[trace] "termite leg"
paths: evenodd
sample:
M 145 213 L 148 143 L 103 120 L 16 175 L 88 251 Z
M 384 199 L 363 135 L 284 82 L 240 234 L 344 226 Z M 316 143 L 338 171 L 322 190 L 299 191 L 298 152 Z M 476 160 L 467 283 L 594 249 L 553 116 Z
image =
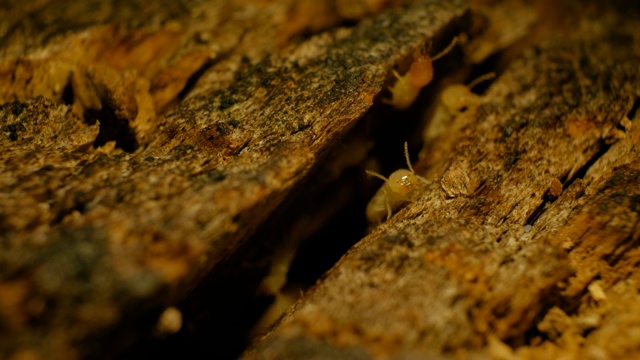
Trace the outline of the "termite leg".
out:
M 386 195 L 387 189 L 386 187 L 383 191 L 384 191 L 385 201 L 385 203 L 387 211 L 387 216 L 386 220 L 388 221 L 391 217 L 392 215 L 392 211 L 391 207 L 389 203 L 389 198 L 387 194 Z

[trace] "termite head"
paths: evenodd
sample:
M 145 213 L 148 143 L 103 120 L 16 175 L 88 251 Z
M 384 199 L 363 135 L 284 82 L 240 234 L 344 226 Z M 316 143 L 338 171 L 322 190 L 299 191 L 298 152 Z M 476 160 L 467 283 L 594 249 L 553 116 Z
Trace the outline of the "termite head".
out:
M 391 192 L 398 197 L 408 199 L 412 197 L 414 191 L 419 188 L 422 182 L 414 173 L 409 170 L 404 169 L 400 169 L 391 174 L 388 179 L 388 185 Z
M 421 189 L 427 184 L 427 180 L 420 176 L 416 175 L 409 160 L 408 145 L 405 141 L 405 155 L 408 169 L 401 169 L 394 172 L 387 178 L 373 171 L 366 170 L 366 173 L 371 176 L 377 177 L 386 182 L 372 198 L 368 204 L 366 210 L 367 219 L 372 223 L 381 223 L 385 218 L 385 214 L 388 221 L 394 211 L 407 202 L 414 200 Z
M 393 86 L 389 88 L 391 95 L 391 99 L 383 99 L 383 102 L 387 103 L 401 110 L 409 108 L 417 97 L 421 89 L 427 85 L 432 81 L 434 75 L 433 62 L 445 55 L 460 41 L 455 37 L 447 48 L 431 58 L 427 53 L 417 52 L 408 70 L 404 75 L 400 75 L 396 70 L 391 70 L 396 79 L 396 81 Z
M 449 45 L 439 53 L 432 57 L 425 53 L 419 52 L 416 53 L 408 71 L 409 79 L 413 87 L 419 89 L 429 84 L 432 80 L 434 75 L 433 62 L 449 53 L 454 46 L 460 41 L 458 37 L 454 37 Z
M 433 78 L 434 73 L 433 68 L 433 60 L 427 55 L 419 54 L 411 64 L 407 74 L 409 74 L 408 79 L 411 84 L 412 88 L 420 89 L 430 83 Z

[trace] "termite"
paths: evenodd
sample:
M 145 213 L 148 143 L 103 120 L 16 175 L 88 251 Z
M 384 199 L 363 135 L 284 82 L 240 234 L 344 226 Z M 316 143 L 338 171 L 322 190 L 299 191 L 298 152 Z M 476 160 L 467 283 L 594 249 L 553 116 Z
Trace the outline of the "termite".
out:
M 368 204 L 366 210 L 366 215 L 369 222 L 377 224 L 383 222 L 386 214 L 386 220 L 390 219 L 393 212 L 397 209 L 404 203 L 414 200 L 419 190 L 423 188 L 428 183 L 426 179 L 416 174 L 411 165 L 408 150 L 408 145 L 406 141 L 404 144 L 404 151 L 408 169 L 401 169 L 394 172 L 387 178 L 382 175 L 366 169 L 367 174 L 384 180 L 385 182 L 372 198 Z
M 408 108 L 414 101 L 417 97 L 421 89 L 430 83 L 433 78 L 433 61 L 445 56 L 459 41 L 458 37 L 454 37 L 451 43 L 442 51 L 433 57 L 431 57 L 427 54 L 418 53 L 408 70 L 404 75 L 400 75 L 395 69 L 391 71 L 396 78 L 396 82 L 388 89 L 391 93 L 391 99 L 383 99 L 382 101 L 398 109 L 403 110 Z
M 477 78 L 467 85 L 461 84 L 456 84 L 450 85 L 443 89 L 440 94 L 437 102 L 432 112 L 428 113 L 429 118 L 428 123 L 424 130 L 423 138 L 426 143 L 430 143 L 436 138 L 441 135 L 444 129 L 448 127 L 453 117 L 461 114 L 466 110 L 475 108 L 481 103 L 481 97 L 471 91 L 473 87 L 484 81 L 494 78 L 496 73 L 488 73 Z
M 441 101 L 451 115 L 456 115 L 462 112 L 464 110 L 476 106 L 480 100 L 480 96 L 471 92 L 471 89 L 480 83 L 493 78 L 497 75 L 492 72 L 477 78 L 467 85 L 461 84 L 457 84 L 451 85 L 444 89 L 441 95 Z

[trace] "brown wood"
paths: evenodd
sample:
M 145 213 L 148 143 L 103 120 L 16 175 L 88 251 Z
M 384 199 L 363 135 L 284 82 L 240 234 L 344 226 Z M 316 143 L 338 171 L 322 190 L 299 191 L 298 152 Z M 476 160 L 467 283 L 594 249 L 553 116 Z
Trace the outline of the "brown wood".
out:
M 638 216 L 640 131 L 634 122 L 640 76 L 640 41 L 625 10 L 590 6 L 575 15 L 584 22 L 580 28 L 563 27 L 577 18 L 559 24 L 539 19 L 540 27 L 532 30 L 537 38 L 524 40 L 528 47 L 511 60 L 482 98 L 481 104 L 456 117 L 426 148 L 416 170 L 431 182 L 422 195 L 352 248 L 253 351 L 245 355 L 246 359 L 317 358 L 378 358 L 382 359 L 461 358 L 533 359 L 548 358 L 630 358 L 638 356 L 639 339 L 629 326 L 635 323 L 640 303 L 637 288 L 637 246 L 640 235 Z
M 312 2 L 217 1 L 205 2 L 87 1 L 38 1 L 3 5 L 0 50 L 1 147 L 0 204 L 1 253 L 0 352 L 8 356 L 65 359 L 90 355 L 109 356 L 119 348 L 106 335 L 134 336 L 137 322 L 186 296 L 204 274 L 212 273 L 223 259 L 232 256 L 296 185 L 301 182 L 373 103 L 391 67 L 447 29 L 459 27 L 468 10 L 463 1 L 422 1 L 408 7 L 398 7 L 350 27 L 338 27 L 305 39 L 305 32 L 334 26 L 344 20 L 373 16 L 369 12 L 348 10 L 349 17 L 332 7 L 316 9 Z
M 115 357 L 129 344 L 152 335 L 164 356 L 167 336 L 181 328 L 185 337 L 197 323 L 198 311 L 179 313 L 195 302 L 205 303 L 204 312 L 242 317 L 247 308 L 221 306 L 235 301 L 223 286 L 202 284 L 203 277 L 223 279 L 249 289 L 244 298 L 253 298 L 254 284 L 243 284 L 243 263 L 268 264 L 274 269 L 258 289 L 287 304 L 302 289 L 281 284 L 294 252 L 338 213 L 381 180 L 367 181 L 364 169 L 386 170 L 380 148 L 403 164 L 401 142 L 425 143 L 413 168 L 428 181 L 418 196 L 357 243 L 286 314 L 276 327 L 243 355 L 247 359 L 331 358 L 382 359 L 461 358 L 531 359 L 548 358 L 631 358 L 640 355 L 637 243 L 640 237 L 640 128 L 637 123 L 640 92 L 640 10 L 634 1 L 593 2 L 461 1 L 328 0 L 324 1 L 132 1 L 10 0 L 0 6 L 0 254 L 0 359 Z M 408 111 L 396 111 L 381 103 L 394 79 L 391 69 L 404 72 L 418 50 L 431 55 L 446 46 L 455 35 L 464 41 L 450 55 L 435 62 L 436 77 Z M 437 101 L 444 88 L 451 83 L 467 83 L 491 70 L 498 75 L 474 89 L 481 97 L 460 114 L 448 113 Z M 238 336 L 212 315 L 203 341 L 221 349 Z M 351 229 L 339 230 L 346 243 Z

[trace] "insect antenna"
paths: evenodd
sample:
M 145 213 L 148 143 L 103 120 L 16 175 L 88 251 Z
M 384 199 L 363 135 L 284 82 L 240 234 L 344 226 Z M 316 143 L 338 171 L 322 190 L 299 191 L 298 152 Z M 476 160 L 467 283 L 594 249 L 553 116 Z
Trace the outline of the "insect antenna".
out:
M 410 162 L 409 154 L 408 149 L 408 142 L 405 142 L 404 145 L 404 153 L 408 169 L 412 172 L 411 173 L 415 174 L 415 173 Z
M 496 76 L 496 73 L 495 72 L 491 72 L 480 76 L 467 85 L 469 89 L 471 89 L 475 86 L 484 81 L 492 79 Z
M 428 181 L 423 177 L 419 175 L 415 174 L 415 172 L 411 164 L 409 155 L 408 146 L 408 142 L 404 142 L 404 152 L 408 170 L 413 174 L 422 182 L 428 185 Z
M 365 170 L 366 174 L 370 176 L 376 177 L 383 180 L 383 181 L 388 182 L 388 178 L 387 178 L 380 174 L 376 172 L 369 170 Z
M 437 54 L 435 56 L 431 57 L 431 61 L 434 61 L 444 56 L 451 51 L 452 48 L 459 42 L 459 38 L 457 37 L 458 36 L 454 37 L 449 45 L 443 50 Z

